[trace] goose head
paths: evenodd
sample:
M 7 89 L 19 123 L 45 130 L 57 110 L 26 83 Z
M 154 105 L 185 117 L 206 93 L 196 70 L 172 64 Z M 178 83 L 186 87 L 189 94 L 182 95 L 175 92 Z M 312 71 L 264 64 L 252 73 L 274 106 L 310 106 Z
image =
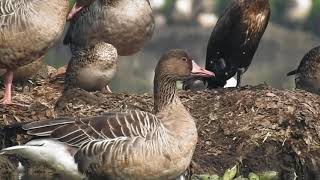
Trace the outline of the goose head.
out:
M 186 80 L 190 78 L 201 77 L 210 77 L 214 76 L 214 73 L 206 70 L 195 63 L 193 59 L 187 52 L 183 50 L 178 49 L 176 50 L 171 50 L 162 56 L 159 61 L 155 70 L 154 85 L 154 112 L 157 113 L 163 110 L 168 105 L 173 103 L 176 99 L 180 99 L 176 95 L 176 81 L 182 81 Z
M 206 70 L 198 65 L 189 54 L 185 51 L 180 49 L 175 49 L 177 50 L 171 50 L 165 54 L 161 57 L 155 70 L 156 74 L 161 74 L 161 76 L 164 76 L 169 77 L 175 81 L 183 81 L 190 78 L 199 77 L 210 77 L 214 76 L 214 73 L 210 71 Z
M 92 4 L 95 0 L 76 0 L 75 3 L 69 13 L 67 17 L 67 20 L 71 20 L 77 13 L 85 7 L 86 7 Z

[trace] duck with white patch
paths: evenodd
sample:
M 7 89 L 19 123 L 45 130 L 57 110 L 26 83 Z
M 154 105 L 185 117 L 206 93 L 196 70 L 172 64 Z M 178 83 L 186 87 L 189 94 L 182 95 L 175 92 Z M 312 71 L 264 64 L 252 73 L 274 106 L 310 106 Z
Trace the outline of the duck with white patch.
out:
M 211 72 L 206 70 L 198 66 L 188 54 L 182 50 L 171 50 L 161 57 L 156 67 L 154 81 L 154 114 L 138 110 L 132 110 L 125 112 L 109 112 L 99 116 L 79 118 L 68 118 L 52 119 L 28 123 L 20 127 L 30 135 L 41 137 L 49 137 L 62 142 L 68 147 L 76 147 L 77 151 L 73 157 L 77 165 L 79 172 L 83 173 L 88 179 L 119 179 L 123 180 L 164 179 L 174 179 L 178 178 L 182 175 L 189 165 L 195 149 L 198 137 L 196 125 L 193 118 L 181 102 L 177 92 L 176 83 L 187 79 L 191 77 L 210 77 L 215 75 Z M 1 151 L 5 153 L 10 153 L 10 147 Z
M 237 87 L 241 87 L 241 78 L 248 68 L 251 63 L 260 41 L 269 22 L 270 12 L 269 0 L 232 0 L 219 19 L 213 30 L 207 46 L 206 64 L 206 68 L 217 75 L 214 77 L 204 79 L 208 84 L 208 89 L 216 88 L 220 88 L 224 87 L 228 79 L 229 79 L 237 74 Z M 189 85 L 192 86 L 192 81 L 188 81 Z

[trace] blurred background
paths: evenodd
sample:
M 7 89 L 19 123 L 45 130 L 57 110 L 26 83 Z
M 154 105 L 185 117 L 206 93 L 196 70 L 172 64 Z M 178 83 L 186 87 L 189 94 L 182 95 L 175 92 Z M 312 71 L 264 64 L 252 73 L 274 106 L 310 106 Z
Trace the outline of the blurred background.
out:
M 205 61 L 207 41 L 218 18 L 230 1 L 231 0 L 150 0 L 151 4 L 153 8 L 156 22 L 156 29 L 151 41 L 147 43 L 144 49 L 140 52 L 132 56 L 126 57 L 120 57 L 120 63 L 117 75 L 111 85 L 111 89 L 115 92 L 124 92 L 137 93 L 152 92 L 154 69 L 159 57 L 168 50 L 174 48 L 182 48 L 188 50 L 199 64 L 204 65 Z M 296 68 L 304 55 L 313 47 L 320 45 L 320 0 L 270 0 L 271 10 L 271 19 L 250 67 L 243 77 L 243 85 L 254 85 L 265 83 L 273 87 L 280 88 L 294 88 L 294 77 L 286 77 L 286 73 Z M 62 40 L 46 55 L 46 62 L 55 67 L 59 67 L 67 63 L 70 58 L 70 53 L 68 47 L 62 45 Z

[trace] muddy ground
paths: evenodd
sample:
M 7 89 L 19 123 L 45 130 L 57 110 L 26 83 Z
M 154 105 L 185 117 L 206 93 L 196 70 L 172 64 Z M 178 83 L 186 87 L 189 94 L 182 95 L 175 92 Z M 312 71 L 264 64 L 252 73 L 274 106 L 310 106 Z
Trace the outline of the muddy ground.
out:
M 197 121 L 199 141 L 193 160 L 192 167 L 193 172 L 197 174 L 217 174 L 222 175 L 226 169 L 239 164 L 239 174 L 246 175 L 251 172 L 277 171 L 282 179 L 293 179 L 297 176 L 301 179 L 320 179 L 320 97 L 300 90 L 295 91 L 274 89 L 263 85 L 253 87 L 244 87 L 240 89 L 231 88 L 211 91 L 195 92 L 186 92 L 180 91 L 179 94 L 183 102 Z M 152 97 L 148 94 L 138 95 L 119 93 L 108 94 L 96 93 L 89 93 L 78 90 L 73 90 L 61 98 L 61 83 L 46 83 L 41 86 L 34 87 L 32 92 L 23 93 L 15 91 L 13 101 L 27 106 L 0 106 L 0 122 L 2 127 L 17 122 L 33 121 L 64 116 L 81 116 L 97 115 L 109 111 L 123 111 L 127 109 L 138 109 L 151 112 L 153 105 Z M 2 147 L 24 142 L 20 136 L 10 139 L 8 134 L 2 133 Z M 1 165 L 6 167 L 10 169 L 10 165 Z

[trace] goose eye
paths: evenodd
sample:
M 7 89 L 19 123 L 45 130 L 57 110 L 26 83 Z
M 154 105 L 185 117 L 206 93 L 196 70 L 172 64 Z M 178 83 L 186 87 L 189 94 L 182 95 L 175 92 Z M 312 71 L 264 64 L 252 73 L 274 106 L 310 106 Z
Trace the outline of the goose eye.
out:
M 187 58 L 185 57 L 183 57 L 182 60 L 186 62 L 187 62 Z

